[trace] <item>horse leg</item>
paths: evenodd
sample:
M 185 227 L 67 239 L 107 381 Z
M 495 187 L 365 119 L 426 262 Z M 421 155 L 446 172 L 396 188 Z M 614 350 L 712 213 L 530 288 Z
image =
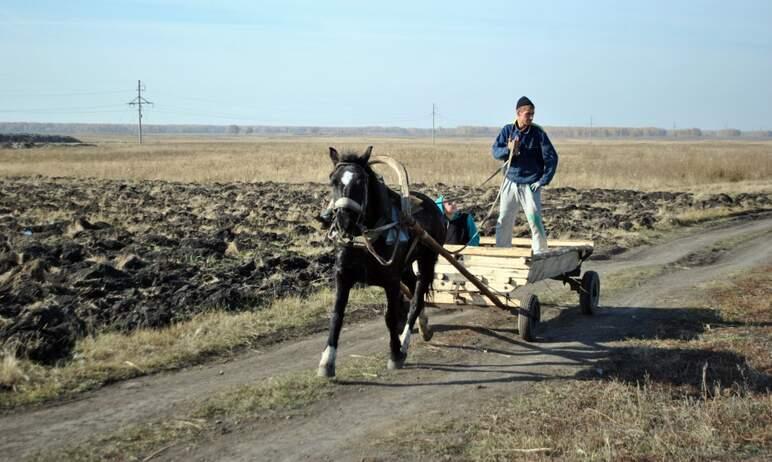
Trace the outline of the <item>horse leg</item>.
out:
M 411 298 L 403 297 L 402 304 L 407 306 L 403 308 L 406 314 L 405 319 L 407 322 L 407 314 L 410 310 L 410 305 L 412 300 L 412 296 L 415 292 L 415 286 L 418 279 L 413 271 L 413 265 L 408 265 L 402 275 L 402 281 L 410 290 Z M 418 315 L 418 331 L 423 339 L 427 342 L 432 339 L 432 335 L 434 334 L 429 326 L 429 317 L 426 313 L 426 310 L 421 310 L 421 314 Z M 405 326 L 401 326 L 400 331 L 404 329 Z
M 421 256 L 418 260 L 419 271 L 417 278 L 406 325 L 400 338 L 401 342 L 401 351 L 406 355 L 409 348 L 410 339 L 413 327 L 416 321 L 423 313 L 425 302 L 425 296 L 431 284 L 434 277 L 434 265 L 436 262 L 436 255 L 433 259 L 429 256 Z M 421 327 L 422 335 L 425 340 L 430 340 L 432 335 L 428 327 L 428 318 L 426 318 L 426 323 Z
M 390 358 L 387 364 L 387 369 L 402 369 L 406 356 L 400 349 L 401 344 L 399 334 L 399 330 L 402 296 L 398 280 L 396 284 L 388 284 L 385 288 L 387 300 L 386 322 L 390 336 Z
M 339 273 L 336 277 L 336 297 L 330 321 L 330 325 L 327 346 L 322 354 L 317 373 L 318 376 L 331 378 L 335 376 L 335 370 L 336 352 L 346 306 L 349 298 L 350 291 L 353 284 L 349 281 L 345 280 Z
M 428 341 L 432 339 L 433 333 L 429 325 L 428 315 L 427 315 L 425 310 L 422 310 L 418 318 L 418 329 L 424 341 Z M 413 270 L 412 265 L 406 267 L 402 279 L 406 286 L 410 289 L 411 293 L 415 293 L 417 280 L 418 280 Z M 409 311 L 412 298 L 410 299 L 403 299 L 403 302 L 407 304 L 407 309 L 403 310 L 407 313 Z
M 431 340 L 433 336 L 433 332 L 429 324 L 428 314 L 427 316 L 425 309 L 422 309 L 418 317 L 418 330 L 421 335 L 423 340 L 427 342 Z

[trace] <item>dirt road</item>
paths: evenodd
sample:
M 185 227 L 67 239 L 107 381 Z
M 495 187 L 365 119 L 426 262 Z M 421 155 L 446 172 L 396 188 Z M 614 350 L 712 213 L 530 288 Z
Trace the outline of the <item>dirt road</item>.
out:
M 599 271 L 602 280 L 613 273 L 643 266 L 667 265 L 667 272 L 638 286 L 601 298 L 602 309 L 593 317 L 582 317 L 574 306 L 546 308 L 536 343 L 524 343 L 517 337 L 514 317 L 497 311 L 467 310 L 429 314 L 436 333 L 431 343 L 415 341 L 412 348 L 421 353 L 419 363 L 408 358 L 408 368 L 365 381 L 341 381 L 335 399 L 317 403 L 290 419 L 261 420 L 232 428 L 228 433 L 193 444 L 170 448 L 153 460 L 357 460 L 374 455 L 370 440 L 399 429 L 405 421 L 419 419 L 462 419 L 482 401 L 526 392 L 537 381 L 571 378 L 593 368 L 594 362 L 605 358 L 613 340 L 659 335 L 656 327 L 676 310 L 688 310 L 698 297 L 701 284 L 722 280 L 726 276 L 772 262 L 772 216 L 739 219 L 708 229 L 697 229 L 684 236 L 659 245 L 635 249 L 607 261 L 589 262 L 583 268 Z M 264 351 L 249 352 L 229 361 L 136 379 L 104 388 L 72 401 L 0 416 L 0 460 L 17 460 L 40 451 L 69 445 L 137 423 L 178 414 L 188 403 L 230 388 L 295 371 L 314 370 L 327 335 L 322 333 L 274 346 Z M 339 350 L 339 366 L 351 355 L 383 354 L 387 349 L 386 330 L 381 319 L 345 327 Z M 730 250 L 708 251 L 717 242 L 732 242 Z M 557 281 L 542 290 L 563 291 Z

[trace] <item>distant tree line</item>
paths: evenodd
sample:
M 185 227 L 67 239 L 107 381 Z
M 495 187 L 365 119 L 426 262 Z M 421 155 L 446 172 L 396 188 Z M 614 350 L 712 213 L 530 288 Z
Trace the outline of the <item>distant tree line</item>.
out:
M 217 134 L 237 136 L 372 136 L 395 137 L 430 137 L 433 130 L 422 128 L 390 127 L 378 126 L 354 127 L 278 126 L 248 125 L 194 125 L 171 124 L 167 125 L 145 125 L 142 130 L 147 134 Z M 704 137 L 727 138 L 749 137 L 756 138 L 772 138 L 772 130 L 745 131 L 729 128 L 718 130 L 702 130 L 698 128 L 668 129 L 649 127 L 545 127 L 551 137 L 574 138 L 693 138 Z M 133 124 L 109 124 L 0 122 L 0 133 L 77 134 L 135 134 L 137 129 Z M 438 128 L 435 133 L 439 137 L 495 137 L 498 133 L 501 127 L 473 126 L 460 126 L 452 128 Z
M 26 133 L 0 133 L 0 143 L 80 143 L 81 141 L 71 136 L 53 135 L 45 135 Z

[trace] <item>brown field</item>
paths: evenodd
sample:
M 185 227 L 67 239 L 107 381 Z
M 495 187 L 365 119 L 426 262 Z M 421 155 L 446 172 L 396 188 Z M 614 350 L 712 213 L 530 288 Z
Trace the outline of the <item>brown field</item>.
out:
M 340 149 L 362 150 L 368 143 L 375 146 L 374 154 L 391 156 L 405 163 L 413 182 L 430 184 L 441 183 L 462 186 L 477 186 L 499 165 L 489 154 L 491 140 L 476 138 L 439 140 L 434 146 L 428 139 L 300 138 L 192 137 L 184 138 L 152 137 L 141 147 L 132 139 L 82 137 L 83 141 L 97 146 L 77 147 L 50 146 L 45 148 L 0 151 L 0 176 L 25 176 L 30 175 L 169 180 L 187 182 L 271 181 L 278 182 L 325 182 L 328 171 L 327 147 L 333 145 Z M 557 139 L 555 144 L 560 156 L 560 165 L 552 186 L 558 187 L 693 191 L 698 192 L 768 192 L 772 178 L 772 141 L 727 141 L 583 140 Z
M 0 348 L 0 425 L 16 427 L 34 403 L 39 411 L 69 405 L 45 406 L 49 401 L 161 371 L 173 374 L 221 368 L 256 351 L 301 341 L 324 328 L 332 294 L 328 289 L 332 249 L 312 217 L 327 200 L 328 146 L 358 150 L 372 143 L 376 153 L 404 161 L 418 190 L 481 199 L 465 206 L 480 218 L 495 195 L 500 176 L 481 188 L 475 187 L 496 168 L 487 139 L 426 140 L 422 139 L 194 137 L 150 138 L 143 147 L 128 139 L 80 137 L 92 146 L 0 150 L 0 331 L 28 340 L 27 352 Z M 405 430 L 368 440 L 367 452 L 393 454 L 395 460 L 688 460 L 769 457 L 772 362 L 769 357 L 771 268 L 767 263 L 734 277 L 722 272 L 708 278 L 696 309 L 633 306 L 609 304 L 600 316 L 634 310 L 650 313 L 634 324 L 646 335 L 625 335 L 587 347 L 604 357 L 578 375 L 554 381 L 536 381 L 527 394 L 487 401 L 495 382 L 474 389 L 480 406 L 463 419 L 417 420 Z M 549 236 L 594 239 L 598 256 L 614 264 L 617 254 L 643 243 L 664 244 L 690 225 L 722 219 L 768 220 L 772 187 L 772 141 L 555 140 L 562 161 L 544 202 Z M 345 402 L 367 394 L 390 411 L 381 389 L 363 393 L 364 387 L 377 379 L 391 386 L 408 378 L 423 386 L 429 370 L 386 375 L 383 357 L 350 352 L 359 361 L 341 371 L 343 382 L 356 380 L 354 388 L 315 379 L 301 360 L 318 357 L 315 344 L 312 355 L 303 350 L 294 373 L 263 364 L 272 377 L 255 380 L 255 371 L 244 371 L 250 384 L 225 391 L 213 386 L 174 410 L 137 418 L 133 424 L 104 430 L 68 443 L 41 438 L 21 452 L 45 460 L 148 460 L 166 451 L 196 449 L 196 440 L 229 448 L 228 431 L 242 437 L 267 423 L 310 420 L 324 401 Z M 732 240 L 717 241 L 682 258 L 650 266 L 629 266 L 604 278 L 604 298 L 651 282 L 653 288 L 666 277 L 682 278 L 768 236 L 768 227 Z M 461 330 L 440 332 L 439 343 L 418 343 L 413 361 L 463 361 L 495 363 L 487 348 L 512 348 L 519 358 L 525 349 L 501 343 L 510 333 L 506 328 L 478 345 Z M 349 316 L 366 320 L 382 315 L 381 293 L 364 290 L 353 296 Z M 567 294 L 550 289 L 541 302 L 556 312 Z M 479 223 L 484 235 L 491 235 L 495 218 Z M 560 351 L 550 340 L 535 344 L 540 349 Z M 98 392 L 119 395 L 122 385 Z M 554 369 L 535 369 L 541 374 L 558 374 Z M 36 361 L 32 346 L 44 352 Z M 528 235 L 524 225 L 515 234 Z M 48 339 L 35 334 L 51 331 Z

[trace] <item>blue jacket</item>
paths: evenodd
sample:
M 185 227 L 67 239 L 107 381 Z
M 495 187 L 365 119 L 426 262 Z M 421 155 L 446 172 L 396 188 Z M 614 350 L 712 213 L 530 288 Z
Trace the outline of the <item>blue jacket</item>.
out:
M 510 155 L 507 144 L 510 137 L 519 136 L 519 144 L 518 155 L 513 157 L 507 176 L 512 182 L 519 184 L 531 184 L 538 181 L 542 186 L 548 185 L 555 174 L 558 162 L 558 155 L 547 135 L 540 126 L 533 124 L 527 130 L 522 131 L 513 124 L 507 124 L 501 130 L 492 147 L 492 154 L 495 159 L 506 161 Z

